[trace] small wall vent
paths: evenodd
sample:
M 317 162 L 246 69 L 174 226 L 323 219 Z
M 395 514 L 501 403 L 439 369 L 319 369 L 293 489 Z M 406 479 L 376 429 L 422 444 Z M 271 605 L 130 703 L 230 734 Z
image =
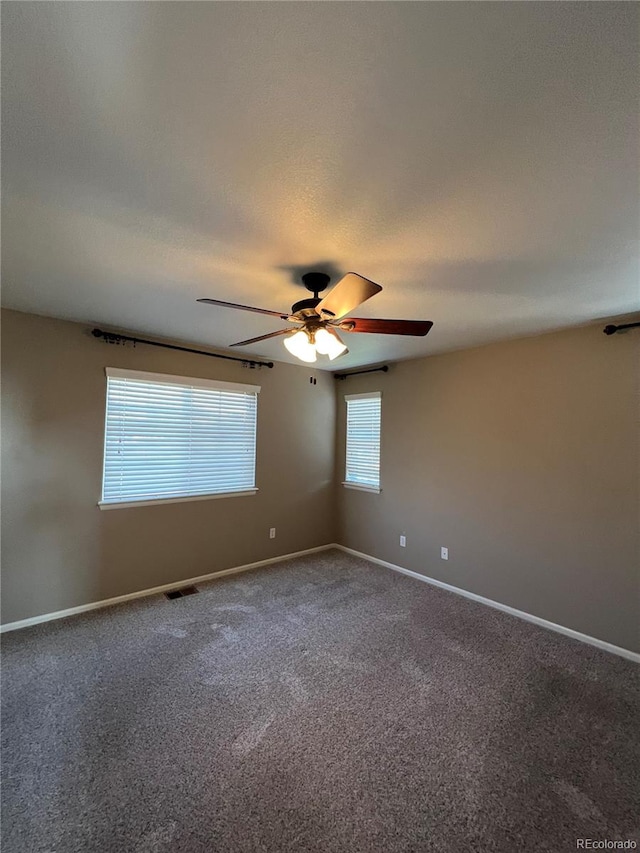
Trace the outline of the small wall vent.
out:
M 170 600 L 198 593 L 200 591 L 194 586 L 188 586 L 183 588 L 169 591 L 165 593 L 165 597 Z

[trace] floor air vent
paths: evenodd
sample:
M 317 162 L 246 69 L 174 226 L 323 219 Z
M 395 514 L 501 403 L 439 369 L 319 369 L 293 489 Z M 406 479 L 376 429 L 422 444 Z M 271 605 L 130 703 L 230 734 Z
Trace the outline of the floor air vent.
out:
M 170 600 L 198 593 L 200 591 L 194 586 L 188 586 L 183 588 L 170 591 L 165 593 L 165 597 Z

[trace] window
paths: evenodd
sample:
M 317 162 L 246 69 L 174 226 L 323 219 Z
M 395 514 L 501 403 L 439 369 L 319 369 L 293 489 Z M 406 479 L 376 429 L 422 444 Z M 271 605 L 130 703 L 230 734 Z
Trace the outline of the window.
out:
M 373 392 L 364 394 L 348 395 L 345 398 L 347 405 L 346 449 L 346 473 L 343 485 L 378 492 L 380 491 L 380 437 L 381 415 L 381 392 Z
M 257 398 L 260 387 L 207 380 L 107 368 L 107 391 L 102 508 L 169 500 L 185 500 L 214 496 L 256 493 L 255 472 Z

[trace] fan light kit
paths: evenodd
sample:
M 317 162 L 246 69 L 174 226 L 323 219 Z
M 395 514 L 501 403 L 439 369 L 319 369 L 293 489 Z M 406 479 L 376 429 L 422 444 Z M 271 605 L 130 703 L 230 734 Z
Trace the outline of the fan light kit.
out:
M 286 328 L 250 339 L 231 344 L 231 346 L 245 346 L 274 337 L 286 335 L 284 345 L 289 352 L 302 361 L 313 364 L 317 359 L 317 355 L 326 355 L 331 361 L 349 351 L 335 330 L 346 332 L 422 336 L 426 335 L 434 324 L 430 321 L 349 318 L 343 319 L 347 314 L 372 296 L 383 290 L 381 286 L 353 272 L 347 273 L 324 298 L 320 298 L 319 293 L 328 286 L 330 279 L 324 272 L 310 272 L 302 276 L 304 286 L 313 294 L 313 298 L 301 300 L 293 305 L 289 314 L 206 298 L 199 299 L 198 302 L 244 310 L 268 315 L 297 324 L 294 331 Z
M 306 328 L 295 332 L 292 336 L 285 338 L 284 345 L 291 354 L 303 361 L 311 363 L 317 360 L 316 354 L 327 355 L 331 361 L 344 353 L 347 349 L 346 345 L 342 342 L 336 333 L 324 327 L 320 327 L 315 331 Z

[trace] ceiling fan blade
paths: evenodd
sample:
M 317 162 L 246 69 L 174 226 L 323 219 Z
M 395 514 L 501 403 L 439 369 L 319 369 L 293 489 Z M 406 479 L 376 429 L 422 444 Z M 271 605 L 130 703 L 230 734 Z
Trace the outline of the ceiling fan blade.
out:
M 282 329 L 274 332 L 249 339 L 231 344 L 230 346 L 234 347 L 247 345 L 278 336 L 292 333 L 296 329 L 288 328 L 286 329 Z
M 199 298 L 197 302 L 232 308 L 278 317 L 281 319 L 288 320 L 289 314 L 253 307 L 207 298 Z
M 323 318 L 340 318 L 383 289 L 381 286 L 353 272 L 348 272 L 322 300 L 315 309 Z
M 433 325 L 432 321 L 397 320 L 389 319 L 366 319 L 349 317 L 337 325 L 346 332 L 385 334 L 416 336 L 425 336 L 430 330 Z

